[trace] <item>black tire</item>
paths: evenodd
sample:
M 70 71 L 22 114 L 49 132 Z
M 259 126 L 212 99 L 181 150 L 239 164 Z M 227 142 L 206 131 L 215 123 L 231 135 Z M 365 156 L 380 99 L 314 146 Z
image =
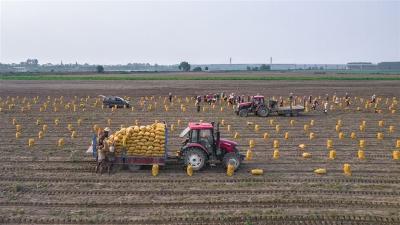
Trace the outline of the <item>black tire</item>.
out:
M 260 107 L 257 112 L 257 115 L 263 117 L 267 117 L 269 115 L 269 111 L 268 109 L 264 107 Z
M 120 171 L 121 169 L 122 171 L 123 165 L 121 164 L 113 164 L 112 168 L 112 172 L 115 173 Z
M 207 157 L 205 153 L 202 149 L 196 148 L 192 148 L 185 151 L 184 156 L 184 162 L 185 166 L 191 165 L 194 171 L 198 171 L 204 168 L 205 164 L 206 166 Z
M 225 168 L 227 168 L 230 163 L 234 166 L 235 172 L 240 166 L 241 162 L 239 157 L 236 153 L 230 152 L 225 154 L 222 161 Z
M 248 115 L 248 110 L 246 109 L 240 109 L 239 112 L 239 116 L 242 117 L 247 117 Z
M 131 172 L 133 172 L 137 171 L 141 169 L 141 165 L 129 164 L 128 163 L 128 167 Z

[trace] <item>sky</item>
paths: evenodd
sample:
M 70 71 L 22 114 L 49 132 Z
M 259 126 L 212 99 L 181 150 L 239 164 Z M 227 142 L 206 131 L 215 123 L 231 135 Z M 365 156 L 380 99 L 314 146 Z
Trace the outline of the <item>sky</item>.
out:
M 231 57 L 233 63 L 269 63 L 271 56 L 274 63 L 299 63 L 341 64 L 357 61 L 377 62 L 386 61 L 400 61 L 400 1 L 361 1 L 357 0 L 349 1 L 171 1 L 93 1 L 74 1 L 0 0 L 0 63 L 22 62 L 29 58 L 37 58 L 40 63 L 65 63 L 120 64 L 139 62 L 163 64 L 176 64 L 182 61 L 187 61 L 192 64 L 211 64 L 228 63 Z

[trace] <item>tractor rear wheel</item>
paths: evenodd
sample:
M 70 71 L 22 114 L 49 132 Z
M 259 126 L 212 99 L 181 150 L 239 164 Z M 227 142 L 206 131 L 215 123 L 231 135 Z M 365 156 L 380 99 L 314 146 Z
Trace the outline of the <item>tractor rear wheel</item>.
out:
M 240 165 L 240 159 L 236 153 L 230 152 L 231 153 L 226 153 L 223 158 L 223 163 L 226 168 L 227 168 L 230 163 L 232 166 L 233 164 L 235 172 L 239 167 Z
M 239 112 L 239 116 L 242 117 L 247 117 L 248 115 L 248 110 L 246 109 L 241 109 Z
M 267 117 L 269 115 L 269 111 L 268 109 L 264 107 L 260 107 L 257 112 L 257 115 L 263 117 Z
M 196 148 L 190 148 L 192 149 L 188 149 L 184 154 L 184 162 L 186 166 L 191 165 L 194 171 L 196 171 L 201 170 L 204 166 L 207 160 L 205 152 L 203 150 Z

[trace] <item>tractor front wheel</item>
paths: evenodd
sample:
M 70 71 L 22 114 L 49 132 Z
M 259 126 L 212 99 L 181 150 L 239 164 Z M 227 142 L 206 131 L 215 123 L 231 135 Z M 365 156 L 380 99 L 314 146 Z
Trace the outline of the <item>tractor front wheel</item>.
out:
M 240 159 L 236 153 L 231 152 L 226 154 L 225 154 L 223 158 L 223 163 L 225 167 L 228 167 L 229 164 L 233 165 L 234 167 L 235 172 L 239 167 L 241 162 L 240 163 Z
M 206 155 L 203 150 L 197 148 L 193 148 L 188 150 L 184 153 L 184 162 L 186 166 L 191 165 L 194 171 L 196 171 L 201 170 L 204 166 L 206 162 Z
M 248 110 L 246 109 L 241 109 L 239 112 L 239 116 L 242 117 L 247 117 L 248 115 Z

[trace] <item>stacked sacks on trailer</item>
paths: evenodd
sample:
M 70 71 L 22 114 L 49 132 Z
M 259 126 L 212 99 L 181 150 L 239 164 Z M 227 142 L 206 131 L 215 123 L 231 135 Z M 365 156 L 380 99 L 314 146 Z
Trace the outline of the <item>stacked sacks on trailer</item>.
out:
M 111 135 L 109 139 L 114 144 L 115 148 L 115 152 L 117 156 L 121 155 L 123 151 L 126 151 L 127 156 L 133 156 L 156 157 L 160 157 L 164 156 L 165 152 L 165 134 L 166 128 L 165 124 L 161 123 L 153 123 L 155 124 L 144 126 L 131 126 L 127 128 L 123 128 Z

